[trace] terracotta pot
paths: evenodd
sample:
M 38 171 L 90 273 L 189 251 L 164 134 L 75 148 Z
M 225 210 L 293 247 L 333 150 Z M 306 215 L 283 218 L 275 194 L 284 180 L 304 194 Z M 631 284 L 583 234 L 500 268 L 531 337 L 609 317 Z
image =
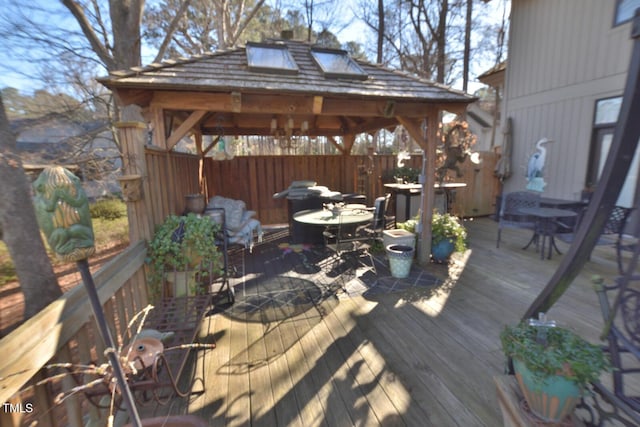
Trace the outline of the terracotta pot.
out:
M 548 378 L 541 384 L 535 382 L 531 373 L 524 363 L 517 359 L 513 359 L 514 370 L 517 381 L 531 412 L 543 421 L 547 423 L 559 423 L 564 421 L 574 410 L 581 396 L 579 387 L 574 383 L 561 375 L 553 376 Z
M 191 415 L 174 415 L 176 416 L 158 417 L 141 420 L 143 427 L 208 427 L 208 423 L 198 417 Z M 132 424 L 127 424 L 123 427 L 132 427 Z

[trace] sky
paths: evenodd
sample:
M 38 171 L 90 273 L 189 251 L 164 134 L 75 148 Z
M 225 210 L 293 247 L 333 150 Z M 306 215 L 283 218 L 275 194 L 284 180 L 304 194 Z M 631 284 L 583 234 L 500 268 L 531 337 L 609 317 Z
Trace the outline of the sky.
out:
M 28 74 L 36 74 L 35 65 L 27 62 L 7 60 L 13 50 L 6 47 L 1 50 L 9 52 L 4 62 L 0 64 L 0 88 L 9 87 L 17 88 L 23 94 L 29 93 L 41 88 L 42 83 L 36 80 L 32 80 L 11 70 L 16 69 L 26 70 Z M 359 0 L 343 0 L 340 4 L 340 16 L 344 16 L 344 21 L 351 23 L 336 34 L 342 42 L 355 41 L 364 44 L 368 42 L 367 37 L 371 37 L 369 30 L 364 23 L 353 17 L 353 10 L 357 10 Z M 64 11 L 69 17 L 69 25 L 75 26 L 73 19 L 60 3 L 49 0 L 32 0 L 32 4 L 41 5 L 46 8 L 56 8 Z M 483 4 L 474 7 L 487 7 L 491 9 L 491 19 L 502 20 L 502 14 L 501 1 L 492 1 L 487 4 Z M 474 76 L 481 73 L 495 64 L 490 63 L 485 64 L 476 64 L 476 68 L 472 70 L 472 81 Z M 20 15 L 11 13 L 11 9 L 21 0 L 9 0 L 5 13 L 9 13 L 13 17 Z M 472 92 L 482 86 L 482 84 L 471 81 L 468 88 Z M 143 58 L 143 63 L 148 63 L 151 59 Z M 42 55 L 46 56 L 47 52 L 42 51 Z M 146 3 L 155 1 L 151 0 Z

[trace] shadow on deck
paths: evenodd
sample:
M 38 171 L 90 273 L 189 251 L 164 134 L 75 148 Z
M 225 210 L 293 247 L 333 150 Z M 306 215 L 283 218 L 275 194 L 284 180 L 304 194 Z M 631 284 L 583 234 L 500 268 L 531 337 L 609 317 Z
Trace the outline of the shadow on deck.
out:
M 234 305 L 219 301 L 205 321 L 200 340 L 217 342 L 217 349 L 199 353 L 193 369 L 205 379 L 205 391 L 169 408 L 172 413 L 190 412 L 207 420 L 210 426 L 260 425 L 269 426 L 317 425 L 502 426 L 493 377 L 504 372 L 504 363 L 498 336 L 505 324 L 516 322 L 553 274 L 561 255 L 544 261 L 534 252 L 521 249 L 528 239 L 528 233 L 518 230 L 504 234 L 500 250 L 495 248 L 496 225 L 489 218 L 467 222 L 471 248 L 463 254 L 456 254 L 449 266 L 433 264 L 423 268 L 414 265 L 409 279 L 392 279 L 384 255 L 376 257 L 376 275 L 364 264 L 335 269 L 325 248 L 305 245 L 288 245 L 286 231 L 271 232 L 253 251 L 233 250 L 230 260 L 238 272 L 232 281 L 237 296 Z M 611 248 L 599 248 L 576 281 L 548 315 L 595 342 L 603 324 L 589 280 L 592 274 L 612 275 L 616 270 Z

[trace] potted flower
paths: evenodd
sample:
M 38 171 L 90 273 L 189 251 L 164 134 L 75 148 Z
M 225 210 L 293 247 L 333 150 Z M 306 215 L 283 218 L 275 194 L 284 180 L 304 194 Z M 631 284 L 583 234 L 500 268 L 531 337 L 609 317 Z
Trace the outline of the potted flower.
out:
M 503 350 L 506 356 L 512 359 L 516 378 L 527 403 L 532 413 L 546 422 L 560 422 L 573 412 L 576 404 L 589 383 L 598 380 L 601 373 L 610 369 L 610 363 L 601 347 L 590 343 L 574 333 L 564 328 L 546 326 L 534 321 L 524 322 L 516 326 L 507 326 L 500 335 Z
M 432 258 L 437 262 L 446 262 L 454 251 L 459 252 L 466 250 L 467 244 L 466 245 L 467 234 L 466 229 L 457 217 L 448 213 L 440 213 L 434 210 L 432 221 L 432 241 L 431 246 Z
M 466 229 L 457 217 L 448 213 L 442 214 L 434 210 L 432 221 L 432 234 L 431 255 L 435 262 L 446 262 L 454 251 L 461 252 L 466 250 L 467 245 L 466 241 L 467 237 Z M 414 217 L 405 222 L 396 224 L 398 228 L 408 231 L 412 233 L 417 233 L 416 229 L 420 219 L 420 213 Z
M 160 293 L 163 282 L 172 282 L 174 286 L 170 293 L 175 297 L 185 293 L 195 293 L 199 281 L 221 274 L 222 256 L 216 245 L 216 236 L 219 231 L 219 225 L 208 217 L 190 213 L 185 216 L 169 215 L 164 222 L 157 229 L 149 245 L 148 256 L 146 261 L 150 268 L 149 281 L 152 294 L 157 297 Z

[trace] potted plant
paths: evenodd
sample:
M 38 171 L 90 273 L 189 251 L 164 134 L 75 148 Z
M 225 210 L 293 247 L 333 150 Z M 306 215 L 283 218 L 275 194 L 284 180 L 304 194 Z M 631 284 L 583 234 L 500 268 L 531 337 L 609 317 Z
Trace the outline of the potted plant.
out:
M 432 239 L 431 246 L 432 258 L 437 262 L 447 262 L 453 252 L 462 252 L 466 250 L 467 244 L 466 245 L 467 234 L 466 229 L 457 217 L 448 213 L 439 213 L 434 211 L 432 219 Z
M 467 244 L 467 234 L 466 229 L 457 217 L 448 213 L 442 214 L 434 210 L 432 221 L 432 232 L 431 255 L 435 262 L 446 262 L 454 251 L 459 252 L 466 250 Z M 416 233 L 416 228 L 420 220 L 420 212 L 415 217 L 405 222 L 396 224 L 398 228 L 408 231 L 412 233 Z
M 543 326 L 544 322 L 533 321 L 505 327 L 500 336 L 503 350 L 506 356 L 512 359 L 516 378 L 527 403 L 532 413 L 546 422 L 560 422 L 572 413 L 578 400 L 590 382 L 597 381 L 601 373 L 610 369 L 610 363 L 601 347 L 590 343 L 571 331 L 559 327 Z
M 218 250 L 216 243 L 216 235 L 219 231 L 219 225 L 208 217 L 190 213 L 185 216 L 169 215 L 164 222 L 157 228 L 153 238 L 149 245 L 147 263 L 150 267 L 149 281 L 152 294 L 156 297 L 160 295 L 161 285 L 166 281 L 173 281 L 174 287 L 172 294 L 176 296 L 185 292 L 194 293 L 200 280 L 220 275 L 222 254 Z M 179 283 L 178 278 L 185 278 Z
M 417 168 L 413 168 L 408 166 L 403 166 L 399 167 L 395 167 L 384 171 L 381 176 L 382 183 L 418 183 L 421 170 Z

